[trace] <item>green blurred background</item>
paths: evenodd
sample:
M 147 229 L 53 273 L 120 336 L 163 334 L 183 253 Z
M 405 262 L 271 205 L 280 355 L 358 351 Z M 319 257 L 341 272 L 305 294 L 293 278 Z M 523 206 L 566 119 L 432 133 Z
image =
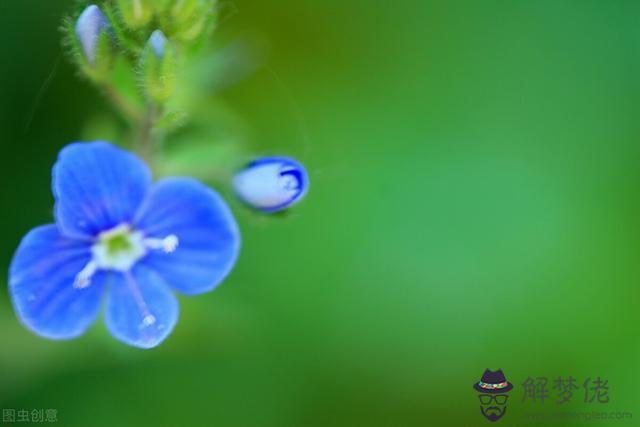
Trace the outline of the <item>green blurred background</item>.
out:
M 7 296 L 5 274 L 0 299 L 0 408 L 56 408 L 63 426 L 221 426 L 228 427 L 485 425 L 473 386 L 486 368 L 502 368 L 515 386 L 503 426 L 521 426 L 525 411 L 630 411 L 640 418 L 640 226 L 640 2 L 630 0 L 520 1 L 438 0 L 269 1 L 233 0 L 217 35 L 224 40 L 247 37 L 263 40 L 265 64 L 243 81 L 216 96 L 246 125 L 246 143 L 257 153 L 293 154 L 309 166 L 313 186 L 306 200 L 285 218 L 260 218 L 231 201 L 243 232 L 243 252 L 231 277 L 214 293 L 181 300 L 181 316 L 176 330 L 160 348 L 147 352 L 129 348 L 109 338 L 101 322 L 82 338 L 69 342 L 52 342 L 35 337 L 18 323 Z M 1 165 L 0 267 L 5 271 L 22 236 L 32 227 L 52 221 L 50 170 L 60 147 L 82 137 L 86 123 L 97 114 L 112 114 L 109 106 L 91 86 L 79 80 L 60 50 L 58 26 L 73 2 L 57 0 L 0 0 L 0 117 Z M 609 405 L 583 404 L 580 389 L 569 406 L 522 403 L 522 382 L 529 376 L 601 377 L 609 380 Z M 574 426 L 586 423 L 567 420 L 543 425 Z M 636 419 L 605 424 L 639 425 Z

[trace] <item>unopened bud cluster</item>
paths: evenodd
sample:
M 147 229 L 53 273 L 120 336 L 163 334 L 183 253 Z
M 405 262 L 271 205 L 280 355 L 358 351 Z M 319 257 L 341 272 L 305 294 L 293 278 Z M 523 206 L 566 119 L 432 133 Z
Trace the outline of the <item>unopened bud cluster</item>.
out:
M 117 0 L 100 6 L 93 4 L 88 6 L 74 19 L 69 19 L 64 28 L 66 41 L 74 60 L 84 75 L 97 83 L 107 81 L 117 60 L 121 57 L 133 63 L 132 67 L 140 77 L 140 82 L 146 96 L 153 101 L 160 103 L 166 101 L 175 90 L 178 65 L 178 52 L 186 50 L 210 29 L 215 24 L 215 0 Z
M 154 131 L 157 127 L 161 136 L 178 127 L 176 117 L 188 117 L 190 109 L 182 104 L 185 92 L 178 92 L 179 76 L 183 85 L 188 84 L 189 72 L 182 72 L 181 68 L 190 69 L 186 59 L 200 44 L 200 38 L 204 38 L 214 26 L 216 18 L 216 0 L 106 0 L 98 5 L 88 5 L 74 17 L 67 20 L 64 27 L 66 43 L 76 64 L 84 76 L 102 88 L 112 102 L 132 124 L 139 139 L 138 150 L 146 157 L 153 158 Z M 268 156 L 257 159 L 245 165 L 232 179 L 233 190 L 245 205 L 264 213 L 274 213 L 287 210 L 305 197 L 309 188 L 309 177 L 303 164 L 289 157 Z M 174 250 L 177 244 L 175 237 L 169 236 L 166 240 L 145 242 L 169 252 Z M 92 266 L 78 277 L 77 287 L 89 285 L 85 278 L 95 272 Z M 129 85 L 122 83 L 128 71 Z M 173 94 L 180 95 L 171 100 Z

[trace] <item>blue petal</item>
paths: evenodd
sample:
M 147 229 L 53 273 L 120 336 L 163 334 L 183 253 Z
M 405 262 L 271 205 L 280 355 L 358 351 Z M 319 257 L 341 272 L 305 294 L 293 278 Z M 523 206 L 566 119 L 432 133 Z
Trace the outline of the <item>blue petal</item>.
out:
M 109 283 L 110 287 L 105 320 L 108 329 L 115 338 L 129 345 L 141 348 L 151 348 L 157 346 L 171 333 L 177 322 L 179 311 L 178 302 L 168 286 L 161 277 L 151 270 L 138 264 L 130 271 L 126 273 L 111 273 Z
M 146 165 L 136 156 L 105 142 L 93 142 L 91 143 L 76 143 L 69 145 L 62 150 L 53 171 L 53 191 L 56 202 L 55 211 L 57 224 L 64 235 L 79 237 L 95 236 L 102 231 L 111 229 L 123 223 L 130 223 L 151 185 L 151 173 Z
M 171 286 L 182 293 L 192 295 L 211 291 L 227 276 L 236 262 L 240 245 L 240 237 L 236 222 L 229 208 L 218 194 L 196 180 L 185 178 L 167 178 L 157 183 L 142 207 L 135 225 L 139 229 L 148 237 L 161 238 L 171 235 L 177 236 L 179 243 L 175 252 L 167 254 L 161 251 L 151 251 L 141 262 L 157 271 Z
M 69 339 L 81 335 L 95 320 L 98 314 L 103 287 L 104 277 L 101 272 L 94 275 L 88 288 L 78 289 L 73 286 L 76 276 L 91 259 L 89 242 L 68 239 L 61 235 L 55 225 L 47 225 L 34 229 L 25 236 L 15 254 L 10 268 L 9 289 L 18 317 L 25 326 L 37 334 L 52 339 Z
M 308 190 L 309 184 L 308 176 L 303 165 L 293 159 L 284 157 L 267 157 L 252 162 L 234 177 L 233 183 L 236 194 L 246 204 L 254 208 L 268 213 L 280 211 L 285 209 L 302 199 Z
M 97 43 L 100 33 L 109 25 L 107 19 L 100 9 L 95 5 L 91 5 L 84 9 L 76 23 L 75 31 L 83 51 L 89 64 L 95 65 L 97 50 Z

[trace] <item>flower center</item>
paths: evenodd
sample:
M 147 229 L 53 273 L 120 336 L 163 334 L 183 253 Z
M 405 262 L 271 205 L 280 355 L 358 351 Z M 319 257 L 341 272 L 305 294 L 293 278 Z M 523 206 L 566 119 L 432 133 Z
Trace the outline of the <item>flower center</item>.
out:
M 146 250 L 142 233 L 138 231 L 134 231 L 127 225 L 121 225 L 113 229 L 102 233 L 98 237 L 98 241 L 92 246 L 91 251 L 98 268 L 103 269 L 109 269 L 119 271 L 127 271 L 141 258 L 146 254 Z
M 84 288 L 90 285 L 91 277 L 99 270 L 112 270 L 122 272 L 127 272 L 142 258 L 146 255 L 149 250 L 162 250 L 167 253 L 171 253 L 175 251 L 178 245 L 178 238 L 174 235 L 170 235 L 162 239 L 152 238 L 145 238 L 142 232 L 134 230 L 127 224 L 122 224 L 112 229 L 101 233 L 91 248 L 92 260 L 77 274 L 74 284 L 75 288 Z

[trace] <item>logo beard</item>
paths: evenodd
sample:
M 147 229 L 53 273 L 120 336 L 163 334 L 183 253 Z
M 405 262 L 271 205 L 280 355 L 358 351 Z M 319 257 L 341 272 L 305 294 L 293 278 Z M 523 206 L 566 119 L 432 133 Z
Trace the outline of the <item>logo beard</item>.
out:
M 493 406 L 485 408 L 481 406 L 481 411 L 484 416 L 490 421 L 494 422 L 498 420 L 505 414 L 506 410 L 506 406 L 504 407 Z

